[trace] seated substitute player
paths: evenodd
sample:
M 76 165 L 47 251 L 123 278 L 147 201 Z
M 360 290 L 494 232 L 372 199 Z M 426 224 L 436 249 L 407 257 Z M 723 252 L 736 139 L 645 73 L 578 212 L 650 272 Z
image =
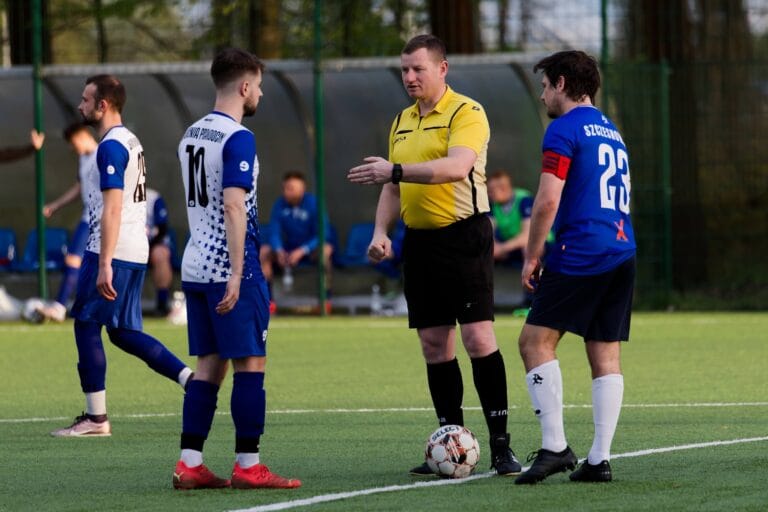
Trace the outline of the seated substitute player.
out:
M 173 487 L 179 489 L 217 488 L 231 486 L 235 488 L 295 488 L 301 486 L 300 480 L 283 478 L 271 472 L 260 460 L 259 445 L 265 422 L 266 402 L 264 383 L 269 306 L 268 290 L 258 261 L 259 249 L 256 186 L 258 163 L 253 133 L 241 124 L 242 117 L 254 115 L 261 95 L 263 63 L 253 55 L 240 49 L 229 48 L 216 55 L 211 66 L 211 74 L 216 90 L 214 110 L 189 127 L 179 144 L 178 153 L 187 201 L 187 214 L 191 236 L 184 253 L 182 265 L 182 287 L 186 297 L 190 354 L 197 357 L 196 371 L 184 398 L 180 458 L 173 472 Z M 212 425 L 220 386 L 225 376 L 229 359 L 234 369 L 231 399 L 231 415 L 234 423 L 236 459 L 230 480 L 218 477 L 203 464 L 203 447 Z
M 262 271 L 271 289 L 274 262 L 282 269 L 292 268 L 304 263 L 317 260 L 317 248 L 319 243 L 318 230 L 318 206 L 316 196 L 306 191 L 306 179 L 303 173 L 296 171 L 289 171 L 282 178 L 282 194 L 272 207 L 270 218 L 270 243 L 262 245 L 260 256 Z M 330 225 L 326 211 L 325 216 L 325 235 L 324 256 L 326 291 L 330 292 L 333 246 L 327 242 L 330 238 Z
M 95 166 L 96 152 L 98 144 L 87 125 L 82 122 L 75 122 L 66 127 L 63 132 L 63 136 L 78 156 L 78 170 L 77 181 L 59 197 L 44 206 L 43 213 L 45 217 L 49 218 L 61 208 L 80 197 L 83 204 L 83 210 L 81 219 L 74 231 L 72 239 L 67 248 L 59 291 L 54 302 L 40 309 L 40 313 L 44 318 L 62 323 L 66 316 L 68 302 L 76 286 L 81 264 L 89 234 L 88 219 L 88 211 L 85 207 L 84 189 L 80 184 L 85 180 L 84 174 Z
M 167 315 L 169 311 L 169 292 L 173 279 L 172 257 L 170 245 L 168 212 L 165 200 L 159 192 L 151 188 L 147 188 L 147 218 L 146 227 L 149 240 L 149 270 L 156 294 L 156 312 L 160 315 Z
M 600 74 L 595 59 L 580 51 L 563 51 L 544 58 L 534 66 L 534 72 L 543 70 L 541 99 L 552 121 L 544 134 L 542 173 L 532 212 L 529 241 L 521 278 L 523 285 L 532 291 L 537 283 L 532 306 L 520 335 L 519 348 L 527 374 L 526 381 L 532 404 L 541 426 L 542 448 L 536 452 L 531 468 L 516 479 L 517 484 L 534 484 L 555 473 L 575 468 L 577 457 L 567 443 L 563 423 L 563 385 L 556 349 L 563 334 L 568 331 L 583 337 L 591 370 L 594 437 L 587 459 L 570 477 L 571 481 L 606 482 L 611 480 L 610 451 L 622 404 L 624 384 L 620 364 L 620 341 L 628 341 L 634 284 L 636 246 L 630 218 L 630 171 L 627 149 L 615 125 L 592 104 L 600 84 Z M 554 225 L 556 240 L 541 271 L 546 237 Z
M 497 170 L 488 176 L 487 186 L 491 210 L 491 218 L 494 224 L 494 260 L 501 263 L 522 264 L 524 251 L 528 240 L 530 218 L 533 199 L 529 191 L 521 188 L 513 187 L 512 177 L 505 171 Z
M 78 371 L 86 402 L 86 411 L 69 426 L 50 433 L 57 437 L 80 436 L 107 436 L 111 434 L 111 426 L 107 417 L 105 384 L 106 358 L 101 338 L 101 328 L 105 325 L 110 340 L 119 348 L 142 359 L 150 368 L 185 387 L 192 371 L 156 339 L 142 332 L 141 294 L 148 253 L 148 244 L 145 232 L 146 212 L 146 170 L 142 146 L 136 136 L 122 125 L 121 113 L 126 97 L 125 87 L 115 76 L 101 74 L 87 78 L 78 109 L 86 123 L 95 126 L 99 139 L 95 165 L 84 172 L 82 185 L 89 217 L 89 236 L 78 281 L 76 297 L 72 312 L 78 356 Z
M 45 135 L 33 129 L 30 133 L 30 144 L 18 147 L 14 147 L 0 148 L 0 163 L 9 163 L 26 157 L 41 149 L 44 143 Z

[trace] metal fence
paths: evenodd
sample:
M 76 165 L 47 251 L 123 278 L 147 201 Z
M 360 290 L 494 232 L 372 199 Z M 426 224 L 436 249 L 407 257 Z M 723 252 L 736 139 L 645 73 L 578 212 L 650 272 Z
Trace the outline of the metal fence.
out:
M 615 62 L 603 68 L 605 86 L 598 105 L 616 121 L 628 145 L 632 170 L 633 220 L 638 240 L 638 307 L 767 309 L 768 305 L 768 266 L 762 258 L 768 251 L 768 149 L 764 139 L 768 125 L 768 64 L 723 62 L 677 66 Z M 125 120 L 141 136 L 149 155 L 152 185 L 168 196 L 173 223 L 185 225 L 174 145 L 187 122 L 210 109 L 211 90 L 205 64 L 155 64 L 151 66 L 47 67 L 45 96 L 48 199 L 63 191 L 74 179 L 75 161 L 58 134 L 73 114 L 84 76 L 100 69 L 115 72 L 125 79 L 130 94 Z M 386 153 L 386 134 L 393 114 L 409 102 L 397 77 L 397 59 L 331 60 L 325 66 L 326 187 L 330 215 L 342 238 L 351 224 L 373 219 L 377 191 L 352 187 L 343 179 L 347 169 L 366 155 Z M 538 80 L 530 69 L 538 56 L 507 54 L 453 59 L 449 80 L 456 89 L 481 101 L 489 113 L 492 129 L 488 168 L 507 167 L 519 185 L 535 190 L 540 162 L 540 142 L 546 120 L 538 104 Z M 311 136 L 314 126 L 309 62 L 272 62 L 265 80 L 266 98 L 258 115 L 249 122 L 257 137 L 263 173 L 259 183 L 263 218 L 279 192 L 279 176 L 291 167 L 313 174 Z M 7 145 L 24 143 L 31 118 L 30 69 L 0 71 L 0 135 Z M 15 227 L 20 234 L 34 227 L 32 161 L 5 164 L 2 172 L 7 184 L 0 196 L 1 224 Z M 53 221 L 53 225 L 71 227 L 78 216 L 75 207 Z
M 668 305 L 696 308 L 766 309 L 768 305 L 768 264 L 761 258 L 768 248 L 768 147 L 763 140 L 768 128 L 768 64 L 753 62 L 713 62 L 686 65 L 614 63 L 607 67 L 605 96 L 609 110 L 622 130 L 629 148 L 632 168 L 633 218 L 638 238 L 639 277 L 638 284 L 641 303 L 656 307 Z

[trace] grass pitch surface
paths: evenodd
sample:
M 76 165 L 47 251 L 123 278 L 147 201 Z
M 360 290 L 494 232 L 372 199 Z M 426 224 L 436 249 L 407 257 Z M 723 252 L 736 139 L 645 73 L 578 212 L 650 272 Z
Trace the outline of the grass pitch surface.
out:
M 405 319 L 275 317 L 270 328 L 266 385 L 268 405 L 266 433 L 262 439 L 262 461 L 281 475 L 303 479 L 303 487 L 293 491 L 173 491 L 170 478 L 178 453 L 182 390 L 106 342 L 108 361 L 108 406 L 114 434 L 109 438 L 53 439 L 47 433 L 70 422 L 83 409 L 71 323 L 56 325 L 0 324 L 0 511 L 47 510 L 69 511 L 92 510 L 222 511 L 237 510 L 605 510 L 765 510 L 768 505 L 768 377 L 767 314 L 714 313 L 658 314 L 636 313 L 633 319 L 631 342 L 623 345 L 624 406 L 613 446 L 614 483 L 606 484 L 574 484 L 562 473 L 534 487 L 514 486 L 511 478 L 485 477 L 488 466 L 487 436 L 465 353 L 458 351 L 465 382 L 466 423 L 481 441 L 481 461 L 474 479 L 453 484 L 409 477 L 406 470 L 420 462 L 425 439 L 436 426 L 427 389 L 425 371 L 415 333 L 407 329 Z M 582 341 L 568 334 L 559 348 L 565 391 L 565 424 L 569 442 L 579 457 L 585 457 L 591 444 L 591 381 Z M 495 330 L 507 364 L 512 445 L 520 459 L 540 446 L 539 426 L 530 408 L 516 342 L 523 320 L 500 314 Z M 204 454 L 207 466 L 225 476 L 232 468 L 234 432 L 229 413 L 230 378 L 220 393 L 218 414 Z M 185 329 L 149 319 L 145 328 L 187 361 Z

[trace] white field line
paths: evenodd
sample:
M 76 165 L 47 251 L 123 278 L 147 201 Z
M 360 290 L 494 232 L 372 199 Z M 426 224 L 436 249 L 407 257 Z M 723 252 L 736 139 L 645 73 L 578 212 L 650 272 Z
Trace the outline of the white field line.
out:
M 357 408 L 299 409 L 280 409 L 268 411 L 268 414 L 337 414 L 352 413 L 421 412 L 433 412 L 433 407 L 402 407 L 400 408 Z M 623 404 L 622 408 L 679 408 L 683 407 L 696 408 L 743 407 L 763 407 L 768 406 L 768 402 L 700 402 L 696 403 L 669 403 L 647 404 Z M 5 418 L 0 418 L 0 424 L 30 423 L 65 420 L 73 419 L 69 416 L 55 416 L 51 417 Z M 112 418 L 132 419 L 151 418 L 174 417 L 181 416 L 180 412 L 166 413 L 112 414 Z M 578 409 L 591 408 L 592 404 L 565 404 L 564 409 Z M 481 407 L 463 407 L 468 411 L 479 411 Z M 223 411 L 215 414 L 219 415 L 228 416 L 229 412 Z M 512 404 L 508 409 L 519 409 L 522 407 Z
M 495 472 L 486 472 L 462 479 L 450 480 L 435 480 L 427 482 L 419 482 L 411 484 L 396 485 L 345 492 L 321 495 L 303 499 L 285 501 L 243 509 L 232 510 L 227 512 L 263 512 L 284 510 L 334 501 L 338 501 L 367 495 L 446 485 L 459 485 L 470 481 L 487 478 L 493 476 Z M 730 445 L 755 442 L 768 441 L 768 436 L 764 437 L 747 438 L 673 446 L 642 450 L 612 455 L 612 459 L 638 457 L 668 452 Z M 525 466 L 522 471 L 529 470 Z

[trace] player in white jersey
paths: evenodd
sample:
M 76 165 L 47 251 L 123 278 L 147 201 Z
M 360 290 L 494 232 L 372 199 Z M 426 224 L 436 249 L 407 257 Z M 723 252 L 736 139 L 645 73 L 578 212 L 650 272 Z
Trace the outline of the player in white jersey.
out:
M 75 229 L 71 240 L 67 248 L 59 291 L 55 301 L 39 310 L 40 314 L 47 319 L 59 322 L 63 322 L 66 316 L 67 304 L 75 288 L 81 264 L 89 234 L 88 219 L 88 213 L 85 207 L 84 189 L 80 184 L 86 180 L 85 173 L 95 169 L 96 151 L 98 144 L 87 125 L 81 122 L 75 122 L 66 127 L 63 132 L 63 136 L 78 156 L 78 170 L 77 181 L 61 195 L 43 207 L 43 213 L 46 218 L 50 218 L 56 211 L 79 198 L 82 199 L 83 208 L 80 221 Z
M 260 268 L 256 195 L 257 166 L 254 135 L 241 124 L 242 117 L 254 114 L 261 94 L 263 63 L 253 55 L 242 50 L 230 48 L 222 51 L 214 59 L 210 70 L 217 91 L 214 110 L 188 128 L 179 145 L 178 154 L 186 193 L 187 211 L 191 236 L 184 253 L 182 267 L 182 286 L 186 296 L 190 354 L 197 357 L 197 366 L 184 399 L 180 458 L 173 472 L 173 486 L 178 489 L 217 488 L 231 486 L 235 488 L 295 488 L 301 485 L 299 480 L 282 478 L 260 463 L 259 442 L 263 432 L 266 408 L 264 382 L 269 305 L 267 286 Z M 219 389 L 226 373 L 229 359 L 234 367 L 231 408 L 235 431 L 236 459 L 230 480 L 218 477 L 204 465 L 202 451 L 213 421 Z
M 106 359 L 101 338 L 101 327 L 105 326 L 111 342 L 125 351 L 142 359 L 149 367 L 184 387 L 192 372 L 189 368 L 156 339 L 142 332 L 141 293 L 148 255 L 148 243 L 145 231 L 146 205 L 146 171 L 142 146 L 136 136 L 122 125 L 121 113 L 126 96 L 122 82 L 110 75 L 97 75 L 87 79 L 79 108 L 85 122 L 94 126 L 100 138 L 94 164 L 82 177 L 81 184 L 88 213 L 89 237 L 80 272 L 72 315 L 75 319 L 74 330 L 79 359 L 78 364 L 81 386 L 86 398 L 86 411 L 69 426 L 50 433 L 57 437 L 82 436 L 109 436 L 112 428 L 107 418 L 105 385 Z

